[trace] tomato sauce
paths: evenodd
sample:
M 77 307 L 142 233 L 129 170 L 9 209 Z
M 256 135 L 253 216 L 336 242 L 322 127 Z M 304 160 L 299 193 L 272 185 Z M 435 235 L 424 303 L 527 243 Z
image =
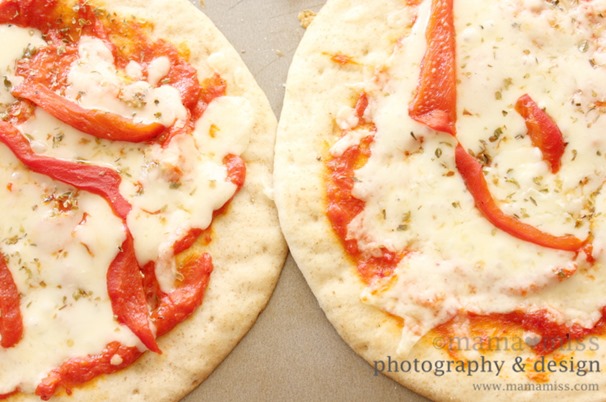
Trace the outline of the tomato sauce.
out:
M 369 135 L 361 140 L 359 145 L 350 147 L 342 155 L 331 157 L 326 161 L 326 171 L 327 215 L 333 229 L 337 235 L 349 256 L 357 267 L 360 277 L 368 284 L 374 277 L 385 277 L 390 275 L 404 255 L 384 248 L 380 250 L 380 255 L 370 255 L 359 250 L 356 239 L 347 238 L 347 226 L 365 208 L 365 203 L 351 195 L 354 184 L 354 171 L 364 166 L 371 154 L 370 147 L 373 141 L 373 136 Z M 376 130 L 373 124 L 364 120 L 364 113 L 368 105 L 368 96 L 363 92 L 356 101 L 355 110 L 359 120 L 359 126 L 366 126 L 371 133 Z

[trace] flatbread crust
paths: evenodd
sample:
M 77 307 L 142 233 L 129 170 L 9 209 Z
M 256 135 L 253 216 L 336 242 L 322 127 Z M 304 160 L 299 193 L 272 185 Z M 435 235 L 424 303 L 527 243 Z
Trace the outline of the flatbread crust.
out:
M 435 333 L 429 332 L 407 356 L 397 356 L 396 351 L 402 333 L 398 320 L 375 308 L 361 302 L 360 297 L 364 286 L 326 216 L 326 172 L 325 160 L 330 146 L 340 137 L 334 123 L 338 112 L 343 105 L 353 106 L 360 95 L 361 83 L 373 77 L 377 65 L 382 65 L 391 53 L 397 40 L 403 36 L 405 28 L 397 24 L 397 11 L 405 7 L 403 1 L 328 0 L 307 30 L 296 52 L 288 75 L 284 103 L 278 129 L 274 170 L 275 198 L 283 231 L 293 256 L 328 319 L 351 348 L 373 366 L 379 361 L 426 361 L 453 360 L 442 348 Z M 411 390 L 435 400 L 461 401 L 472 400 L 530 400 L 547 397 L 562 400 L 596 400 L 598 392 L 520 390 L 525 384 L 534 383 L 526 373 L 517 373 L 511 369 L 516 357 L 529 357 L 521 352 L 509 350 L 492 353 L 487 358 L 506 361 L 502 372 L 497 376 L 493 373 L 475 373 L 471 375 L 449 372 L 441 376 L 414 370 L 383 373 Z M 549 378 L 549 383 L 585 384 L 594 383 L 603 389 L 606 380 L 598 373 L 579 376 L 569 373 L 552 373 Z M 606 344 L 603 338 L 593 340 L 599 344 L 596 351 L 576 354 L 575 359 L 591 359 L 606 364 Z M 473 384 L 502 384 L 502 390 L 474 389 Z M 330 58 L 339 54 L 345 55 L 356 63 L 336 63 Z M 517 389 L 505 390 L 505 384 L 513 384 Z
M 212 254 L 214 268 L 202 305 L 192 316 L 157 341 L 163 354 L 146 353 L 130 367 L 112 374 L 103 376 L 73 390 L 73 394 L 68 396 L 62 391 L 52 398 L 57 401 L 139 401 L 175 401 L 182 398 L 209 376 L 252 326 L 271 296 L 287 254 L 287 248 L 280 230 L 273 200 L 271 200 L 273 151 L 276 121 L 267 99 L 235 50 L 207 17 L 187 0 L 121 0 L 98 4 L 110 11 L 152 22 L 154 26 L 153 37 L 166 39 L 177 46 L 184 44 L 190 51 L 189 62 L 200 72 L 218 72 L 227 83 L 227 95 L 243 96 L 249 100 L 254 112 L 254 126 L 250 144 L 242 157 L 246 161 L 247 172 L 245 184 L 232 201 L 227 213 L 213 220 L 213 240 L 205 250 Z M 12 401 L 39 401 L 39 397 L 19 394 L 7 400 Z M 209 64 L 209 55 L 213 61 Z

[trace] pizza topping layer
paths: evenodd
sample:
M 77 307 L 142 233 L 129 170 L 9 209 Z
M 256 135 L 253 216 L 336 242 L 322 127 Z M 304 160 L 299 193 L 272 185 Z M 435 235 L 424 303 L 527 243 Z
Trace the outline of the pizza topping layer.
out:
M 246 167 L 239 155 L 245 151 L 252 128 L 252 108 L 245 98 L 226 95 L 226 83 L 216 74 L 201 78 L 171 44 L 161 41 L 152 42 L 147 36 L 152 27 L 133 22 L 128 30 L 111 31 L 117 28 L 102 10 L 81 2 L 20 2 L 8 0 L 0 6 L 0 36 L 11 45 L 0 57 L 0 70 L 5 82 L 0 88 L 0 135 L 2 208 L 11 213 L 0 228 L 0 277 L 0 371 L 4 372 L 0 395 L 12 394 L 15 390 L 49 398 L 60 388 L 70 389 L 99 375 L 113 372 L 129 365 L 147 349 L 160 351 L 155 340 L 186 318 L 200 305 L 213 268 L 211 256 L 191 247 L 211 241 L 211 223 L 244 183 Z
M 12 275 L 9 270 L 4 257 L 0 257 L 0 300 L 2 315 L 0 318 L 0 345 L 5 348 L 14 346 L 21 338 L 23 334 L 23 324 L 20 309 L 20 296 Z
M 532 144 L 540 150 L 544 159 L 554 174 L 558 172 L 561 166 L 561 160 L 566 146 L 561 131 L 552 118 L 542 109 L 537 104 L 528 94 L 523 94 L 516 102 L 515 109 L 524 119 Z
M 110 48 L 101 39 L 85 36 L 80 39 L 78 46 L 78 57 L 70 67 L 67 79 L 66 98 L 87 109 L 99 110 L 118 114 L 137 123 L 159 123 L 164 126 L 174 125 L 177 120 L 182 125 L 187 118 L 187 109 L 182 105 L 179 91 L 174 86 L 162 84 L 161 80 L 168 74 L 170 63 L 167 57 L 163 56 L 152 59 L 147 67 L 147 79 L 143 78 L 142 65 L 131 60 L 124 71 L 117 68 Z
M 464 312 L 484 315 L 509 313 L 536 314 L 563 328 L 591 328 L 600 320 L 606 301 L 602 291 L 606 277 L 602 272 L 603 246 L 603 182 L 606 177 L 603 133 L 606 129 L 601 102 L 606 93 L 603 77 L 602 3 L 594 0 L 576 4 L 515 0 L 481 3 L 459 0 L 453 3 L 455 41 L 456 103 L 446 108 L 439 106 L 450 92 L 423 85 L 424 60 L 446 36 L 440 31 L 448 1 L 422 1 L 402 30 L 409 33 L 401 39 L 386 67 L 376 67 L 386 79 L 372 79 L 364 86 L 368 104 L 363 123 L 344 130 L 344 139 L 333 146 L 330 172 L 368 147 L 366 160 L 353 165 L 350 193 L 359 204 L 349 219 L 336 213 L 329 185 L 329 219 L 364 273 L 373 257 L 376 266 L 391 266 L 390 254 L 402 256 L 390 270 L 374 269 L 375 275 L 362 274 L 369 284 L 361 299 L 405 320 L 399 352 L 406 353 L 426 332 Z M 406 113 L 406 105 L 413 105 L 426 90 L 424 115 L 435 109 L 448 116 L 449 107 L 456 105 L 456 116 L 437 125 L 430 122 L 441 119 L 439 112 L 420 124 L 414 111 Z M 430 68 L 433 79 L 446 85 L 441 72 Z M 426 40 L 437 37 L 438 44 L 426 44 Z M 370 128 L 371 137 L 361 134 Z
M 4 145 L 1 150 L 3 165 L 0 171 L 2 182 L 10 185 L 0 187 L 3 193 L 0 198 L 3 210 L 12 212 L 3 218 L 1 248 L 20 294 L 20 306 L 24 329 L 22 338 L 10 348 L 0 348 L 0 366 L 3 372 L 2 393 L 7 393 L 18 387 L 23 390 L 32 390 L 45 374 L 69 356 L 82 356 L 102 348 L 111 341 L 117 341 L 125 345 L 133 346 L 141 344 L 130 330 L 115 321 L 106 286 L 107 269 L 115 255 L 106 250 L 117 250 L 125 238 L 124 228 L 107 203 L 100 197 L 88 192 L 76 192 L 75 188 L 53 180 L 47 176 L 29 171 Z
M 456 130 L 455 126 L 456 118 L 456 103 L 457 93 L 456 89 L 455 40 L 453 8 L 453 0 L 432 1 L 431 15 L 426 30 L 426 37 L 427 49 L 421 64 L 420 82 L 409 107 L 409 114 L 416 121 L 426 125 L 434 130 L 449 133 L 455 136 Z
M 464 149 L 460 144 L 457 144 L 455 151 L 455 158 L 456 166 L 464 181 L 469 192 L 473 197 L 477 208 L 484 216 L 489 221 L 496 227 L 519 239 L 537 244 L 537 245 L 556 249 L 578 252 L 586 242 L 572 235 L 567 234 L 559 236 L 555 236 L 540 230 L 529 224 L 522 222 L 515 216 L 511 216 L 504 213 L 497 204 L 491 194 L 483 174 L 481 163 L 467 152 Z
M 8 106 L 14 102 L 14 97 L 9 93 L 12 86 L 22 82 L 22 77 L 15 76 L 15 63 L 22 57 L 24 53 L 46 44 L 41 36 L 40 32 L 36 30 L 28 30 L 17 27 L 13 25 L 0 25 L 0 34 L 4 37 L 11 37 L 11 40 L 6 42 L 0 55 L 0 64 L 3 68 L 2 83 L 0 86 L 0 112 L 5 113 Z

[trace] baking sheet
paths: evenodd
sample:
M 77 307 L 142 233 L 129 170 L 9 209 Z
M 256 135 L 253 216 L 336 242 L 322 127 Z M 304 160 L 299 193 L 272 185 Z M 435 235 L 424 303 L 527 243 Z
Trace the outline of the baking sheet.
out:
M 289 256 L 273 296 L 267 307 L 249 333 L 206 381 L 183 400 L 183 402 L 222 401 L 306 400 L 313 401 L 427 401 L 382 375 L 375 376 L 371 367 L 345 344 L 325 317 L 293 260 Z M 266 94 L 276 115 L 280 114 L 285 82 L 290 62 L 304 31 L 297 18 L 299 12 L 306 9 L 318 11 L 325 1 L 303 0 L 208 0 L 200 8 L 209 16 L 238 51 Z

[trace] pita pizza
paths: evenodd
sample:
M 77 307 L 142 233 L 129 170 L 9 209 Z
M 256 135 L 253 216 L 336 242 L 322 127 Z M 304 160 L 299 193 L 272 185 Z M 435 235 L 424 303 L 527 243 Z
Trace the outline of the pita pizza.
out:
M 308 28 L 290 69 L 277 139 L 275 169 L 276 197 L 282 227 L 293 255 L 324 311 L 343 339 L 373 367 L 375 375 L 384 374 L 415 391 L 434 400 L 597 400 L 604 386 L 606 302 L 605 199 L 606 159 L 605 1 L 506 0 L 502 1 L 432 0 L 384 1 L 329 0 Z
M 0 399 L 11 401 L 38 400 L 142 400 L 177 401 L 209 375 L 249 329 L 271 295 L 286 253 L 270 194 L 275 121 L 268 102 L 239 57 L 210 21 L 188 1 L 136 1 L 7 0 L 0 2 L 0 37 L 3 44 L 0 59 L 0 204 L 4 212 L 0 229 Z

